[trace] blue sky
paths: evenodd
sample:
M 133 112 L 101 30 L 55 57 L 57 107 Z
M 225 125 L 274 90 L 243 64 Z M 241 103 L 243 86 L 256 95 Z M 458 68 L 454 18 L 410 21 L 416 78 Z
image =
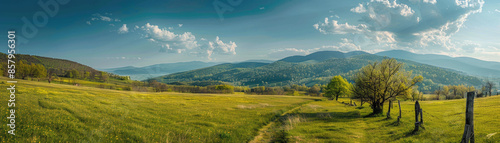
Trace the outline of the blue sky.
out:
M 16 30 L 18 38 L 17 52 L 73 60 L 97 68 L 106 68 L 128 66 L 145 66 L 155 64 L 187 61 L 230 62 L 258 59 L 274 60 L 293 55 L 303 55 L 323 50 L 354 51 L 360 50 L 372 53 L 388 50 L 398 49 L 425 54 L 429 53 L 453 56 L 466 56 L 486 60 L 500 62 L 500 14 L 500 1 L 486 0 L 356 0 L 349 1 L 341 0 L 226 0 L 160 0 L 140 1 L 132 0 L 126 1 L 110 0 L 106 1 L 96 0 L 79 1 L 73 0 L 41 0 L 42 6 L 36 1 L 3 1 L 1 6 L 0 27 L 6 30 Z M 43 7 L 44 3 L 53 5 Z

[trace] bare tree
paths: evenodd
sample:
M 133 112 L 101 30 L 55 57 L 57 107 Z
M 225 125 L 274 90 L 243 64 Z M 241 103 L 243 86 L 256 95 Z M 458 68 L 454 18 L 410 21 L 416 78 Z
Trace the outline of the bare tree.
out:
M 485 84 L 486 91 L 488 92 L 491 97 L 492 94 L 492 90 L 495 86 L 496 85 L 492 82 L 488 80 L 487 80 Z

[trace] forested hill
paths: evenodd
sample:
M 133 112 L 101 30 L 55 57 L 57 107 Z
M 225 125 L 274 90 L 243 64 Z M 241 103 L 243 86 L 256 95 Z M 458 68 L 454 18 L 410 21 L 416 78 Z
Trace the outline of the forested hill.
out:
M 406 51 L 398 50 L 390 50 L 392 51 L 387 51 L 376 53 L 376 55 L 385 56 L 389 57 L 409 60 L 431 65 L 441 67 L 452 69 L 466 73 L 472 75 L 486 77 L 495 77 L 500 78 L 500 62 L 484 61 L 467 57 L 451 57 L 443 55 L 427 54 L 417 54 Z
M 255 62 L 231 64 L 223 64 L 191 71 L 177 73 L 155 78 L 156 80 L 164 83 L 181 82 L 206 81 L 218 81 L 227 82 L 235 85 L 250 86 L 278 86 L 295 84 L 311 86 L 315 84 L 327 84 L 331 77 L 338 75 L 345 77 L 350 80 L 357 70 L 373 61 L 380 61 L 386 57 L 364 53 L 346 53 L 346 55 L 337 54 L 328 59 L 325 58 L 327 54 L 319 52 L 310 55 L 324 55 L 322 56 L 294 56 L 286 58 L 270 64 L 264 63 L 255 63 Z M 412 71 L 414 75 L 418 74 L 423 76 L 424 80 L 418 87 L 423 91 L 432 91 L 440 85 L 461 85 L 459 84 L 478 86 L 482 84 L 479 78 L 462 74 L 456 71 L 419 63 L 407 60 L 398 59 L 399 62 L 405 63 L 405 70 Z
M 72 61 L 61 59 L 37 56 L 33 55 L 15 54 L 15 59 L 16 63 L 20 61 L 25 61 L 26 63 L 24 64 L 40 64 L 44 66 L 47 70 L 53 70 L 58 74 L 64 74 L 65 71 L 74 70 L 76 70 L 80 72 L 80 73 L 89 72 L 93 73 L 100 72 L 88 66 Z M 0 53 L 0 60 L 3 61 L 7 61 L 7 55 L 3 53 Z M 1 64 L 6 64 L 6 62 L 2 62 Z

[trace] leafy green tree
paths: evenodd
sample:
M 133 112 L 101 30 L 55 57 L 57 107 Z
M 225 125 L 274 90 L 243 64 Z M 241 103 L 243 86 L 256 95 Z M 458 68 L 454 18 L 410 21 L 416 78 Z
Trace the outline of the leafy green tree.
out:
M 99 77 L 103 82 L 107 82 L 109 78 L 109 75 L 105 72 L 100 72 L 100 77 Z
M 34 70 L 33 77 L 34 77 L 38 79 L 39 80 L 41 78 L 43 78 L 47 76 L 47 71 L 45 67 L 43 65 L 39 64 L 35 64 L 33 67 L 33 72 Z
M 340 95 L 345 95 L 349 94 L 350 84 L 348 81 L 341 76 L 339 75 L 333 77 L 328 85 L 326 90 L 325 97 L 332 99 L 335 97 L 336 101 Z
M 86 80 L 90 79 L 90 72 L 86 71 L 83 78 Z
M 27 65 L 25 60 L 21 60 L 16 67 L 16 75 L 20 75 L 21 78 L 24 79 L 29 75 L 30 70 L 30 66 L 28 64 Z
M 378 114 L 382 113 L 384 102 L 397 97 L 397 96 L 410 94 L 411 88 L 423 80 L 423 76 L 416 76 L 411 79 L 413 73 L 407 72 L 403 69 L 403 63 L 399 63 L 394 59 L 385 59 L 380 62 L 372 63 L 362 68 L 355 76 L 355 84 L 352 90 L 355 97 L 368 102 L 370 104 L 374 114 Z

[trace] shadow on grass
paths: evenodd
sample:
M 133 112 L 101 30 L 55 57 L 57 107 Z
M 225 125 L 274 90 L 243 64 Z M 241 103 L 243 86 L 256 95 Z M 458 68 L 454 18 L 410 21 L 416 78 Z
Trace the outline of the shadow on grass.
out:
M 386 116 L 382 114 L 384 113 L 371 113 L 362 117 L 364 118 L 377 117 L 382 117 Z
M 399 126 L 401 123 L 397 121 L 393 121 L 395 122 L 389 123 L 386 125 L 393 126 Z
M 353 120 L 351 119 L 362 118 L 359 111 L 350 111 L 348 112 L 326 112 L 308 113 L 294 113 L 294 115 L 298 115 L 302 117 L 306 118 L 306 120 L 321 120 L 327 122 L 349 122 Z
M 418 131 L 415 131 L 413 128 L 405 133 L 404 136 L 405 137 L 409 137 L 415 135 L 417 135 L 423 132 L 424 131 L 421 131 L 426 129 L 422 126 L 421 126 Z

